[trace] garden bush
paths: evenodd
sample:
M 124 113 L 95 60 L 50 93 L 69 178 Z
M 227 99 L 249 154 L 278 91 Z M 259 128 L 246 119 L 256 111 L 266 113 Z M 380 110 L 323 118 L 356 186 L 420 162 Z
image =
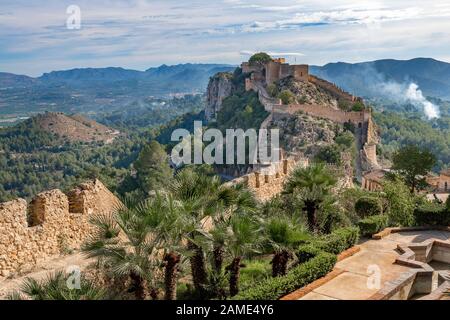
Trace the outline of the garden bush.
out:
M 332 270 L 337 260 L 335 255 L 326 252 L 322 252 L 310 260 L 294 268 L 285 276 L 273 278 L 269 278 L 263 281 L 259 284 L 245 290 L 233 298 L 237 300 L 275 300 L 295 290 L 305 286 L 319 278 L 323 277 Z
M 383 213 L 383 209 L 381 201 L 378 198 L 374 197 L 362 197 L 356 201 L 355 206 L 355 210 L 359 217 L 364 218 L 365 218 L 369 216 L 379 215 Z
M 335 230 L 333 233 L 332 233 L 311 241 L 308 244 L 300 246 L 297 252 L 297 256 L 300 262 L 306 262 L 308 257 L 314 257 L 318 252 L 322 251 L 336 255 L 351 247 L 357 243 L 359 239 L 359 229 L 356 227 L 348 227 Z
M 306 244 L 308 245 L 304 245 L 300 246 L 297 252 L 297 256 L 299 264 L 300 263 L 304 263 L 310 260 L 318 255 L 323 252 L 322 250 L 312 244 Z
M 376 215 L 365 218 L 359 221 L 358 225 L 360 230 L 361 235 L 366 236 L 371 236 L 374 234 L 379 232 L 388 226 L 388 216 L 386 215 Z
M 445 205 L 434 203 L 427 203 L 415 209 L 414 212 L 415 224 L 421 226 L 434 225 L 446 226 L 450 224 L 450 211 L 446 209 Z

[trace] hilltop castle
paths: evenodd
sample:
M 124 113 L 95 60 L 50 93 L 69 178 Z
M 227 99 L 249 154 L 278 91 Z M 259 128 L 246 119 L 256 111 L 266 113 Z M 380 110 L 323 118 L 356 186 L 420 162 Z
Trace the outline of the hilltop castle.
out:
M 379 139 L 375 123 L 373 122 L 370 108 L 366 108 L 362 99 L 343 90 L 334 84 L 309 74 L 309 66 L 305 64 L 291 65 L 281 58 L 262 61 L 242 62 L 241 68 L 246 90 L 257 92 L 260 103 L 269 114 L 266 120 L 261 124 L 261 128 L 266 128 L 274 121 L 304 113 L 314 117 L 326 119 L 341 124 L 348 123 L 354 125 L 358 148 L 358 154 L 356 167 L 357 179 L 361 180 L 363 173 L 371 170 L 380 168 L 377 160 L 376 149 Z M 279 84 L 289 77 L 296 82 L 308 83 L 307 88 L 315 88 L 317 94 L 324 94 L 334 101 L 333 105 L 310 101 L 297 101 L 297 99 L 288 104 L 283 104 L 279 98 L 268 93 L 270 85 Z M 222 106 L 223 100 L 240 90 L 236 83 L 233 73 L 220 73 L 212 77 L 208 86 L 207 97 L 208 102 L 205 114 L 207 120 L 215 119 Z M 358 111 L 349 111 L 356 103 L 360 103 Z M 340 106 L 347 106 L 345 109 Z
M 265 81 L 265 85 L 269 85 L 284 78 L 291 76 L 296 80 L 304 81 L 308 81 L 309 75 L 309 66 L 304 64 L 300 65 L 290 65 L 286 63 L 284 58 L 277 58 L 262 64 L 258 63 L 254 64 L 247 62 L 241 63 L 242 72 L 245 73 L 251 74 L 252 80 L 258 80 Z

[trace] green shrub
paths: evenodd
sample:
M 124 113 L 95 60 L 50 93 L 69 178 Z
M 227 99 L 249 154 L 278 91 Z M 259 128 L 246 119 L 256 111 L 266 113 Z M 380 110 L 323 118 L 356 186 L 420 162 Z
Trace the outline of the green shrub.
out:
M 267 92 L 268 92 L 270 96 L 275 97 L 279 94 L 279 92 L 278 88 L 275 84 L 271 84 L 267 86 Z
M 450 211 L 446 210 L 445 206 L 440 204 L 434 203 L 428 203 L 415 209 L 414 213 L 415 221 L 416 225 L 424 226 L 429 225 L 438 225 L 445 226 L 450 224 Z
M 302 262 L 307 261 L 308 256 L 310 258 L 317 255 L 317 251 L 323 251 L 329 253 L 336 254 L 336 255 L 353 246 L 358 242 L 359 238 L 359 229 L 356 227 L 350 227 L 346 228 L 341 228 L 336 230 L 332 233 L 328 235 L 323 236 L 317 239 L 313 240 L 306 245 L 300 246 L 297 251 L 297 255 L 301 263 Z
M 290 104 L 294 102 L 295 98 L 294 94 L 289 90 L 284 90 L 279 93 L 278 98 L 281 99 L 282 103 L 285 105 L 286 105 Z
M 345 250 L 353 246 L 358 242 L 360 234 L 359 233 L 359 229 L 356 227 L 345 227 L 347 228 L 342 228 L 335 230 L 332 234 L 338 237 L 339 238 L 344 242 L 345 246 Z
M 345 122 L 344 125 L 344 130 L 351 131 L 349 132 L 355 133 L 356 128 L 354 124 L 351 122 Z
M 450 213 L 450 195 L 447 199 L 445 204 L 446 206 L 447 211 L 449 211 Z
M 384 180 L 383 185 L 383 192 L 387 202 L 387 213 L 389 217 L 389 225 L 394 226 L 400 226 L 405 227 L 413 225 L 414 221 L 415 197 L 410 191 L 403 181 L 399 179 L 394 177 L 392 181 L 390 180 Z
M 336 136 L 335 141 L 339 146 L 342 146 L 346 148 L 351 148 L 353 145 L 355 141 L 355 138 L 353 134 L 349 131 L 345 131 Z
M 354 105 L 353 103 L 352 110 L 352 111 L 359 112 L 364 110 L 365 108 L 364 104 L 363 103 L 358 101 Z
M 339 148 L 336 144 L 332 144 L 334 145 L 330 145 L 322 147 L 316 155 L 315 158 L 316 161 L 340 165 L 341 163 L 341 152 Z
M 258 64 L 263 64 L 272 60 L 271 56 L 264 52 L 260 52 L 255 54 L 250 57 L 249 62 L 251 65 Z
M 386 215 L 375 215 L 366 218 L 359 221 L 358 225 L 361 233 L 364 236 L 371 236 L 376 233 L 380 232 L 382 230 L 387 227 L 388 223 L 388 216 Z
M 267 259 L 254 259 L 244 260 L 243 263 L 246 267 L 241 269 L 240 282 L 240 289 L 244 290 L 250 287 L 254 286 L 255 283 L 258 283 L 263 280 L 271 277 L 271 270 L 272 268 L 270 262 L 270 257 Z
M 298 248 L 297 254 L 298 262 L 300 263 L 304 263 L 310 260 L 318 255 L 323 252 L 322 250 L 312 244 L 306 244 L 308 245 L 303 245 Z
M 378 198 L 374 197 L 363 197 L 359 199 L 358 199 L 355 204 L 355 210 L 358 215 L 362 218 L 364 218 L 370 216 L 379 215 L 383 213 L 383 209 L 381 201 Z
M 310 260 L 304 263 L 299 265 L 293 269 L 285 276 L 273 278 L 269 278 L 261 282 L 260 284 L 243 291 L 232 299 L 238 300 L 275 300 L 295 290 L 305 286 L 319 278 L 323 277 L 332 270 L 336 262 L 336 256 L 328 253 L 322 252 Z

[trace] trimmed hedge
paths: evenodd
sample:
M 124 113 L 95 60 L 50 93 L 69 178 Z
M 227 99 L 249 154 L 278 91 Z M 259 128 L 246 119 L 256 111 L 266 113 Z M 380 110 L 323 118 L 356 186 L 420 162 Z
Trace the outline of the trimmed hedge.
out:
M 414 213 L 415 221 L 416 225 L 425 226 L 437 226 L 435 225 L 445 226 L 450 225 L 450 211 L 446 209 L 444 205 L 439 204 L 435 203 L 428 203 L 415 209 Z
M 334 254 L 336 255 L 353 246 L 358 242 L 359 238 L 359 229 L 356 227 L 350 227 L 338 229 L 328 235 L 323 236 L 317 239 L 310 241 L 308 244 L 300 246 L 297 251 L 297 255 L 300 263 L 304 262 L 318 254 L 318 252 L 322 251 Z
M 337 260 L 335 255 L 325 252 L 321 252 L 310 260 L 292 269 L 286 276 L 266 279 L 261 283 L 242 292 L 233 298 L 237 300 L 275 300 L 280 298 L 283 296 L 309 284 L 317 279 L 322 277 L 329 273 L 333 268 Z
M 358 224 L 360 231 L 363 236 L 371 236 L 374 234 L 379 232 L 388 226 L 388 216 L 386 215 L 374 215 L 376 216 L 371 216 L 366 218 L 359 221 Z
M 364 218 L 370 216 L 379 215 L 383 213 L 383 209 L 381 201 L 378 198 L 374 197 L 362 197 L 356 201 L 355 206 L 355 210 L 359 217 Z
M 312 244 L 306 244 L 308 245 L 304 245 L 300 246 L 297 252 L 297 256 L 299 263 L 303 263 L 308 261 L 314 258 L 318 255 L 323 252 L 322 250 Z

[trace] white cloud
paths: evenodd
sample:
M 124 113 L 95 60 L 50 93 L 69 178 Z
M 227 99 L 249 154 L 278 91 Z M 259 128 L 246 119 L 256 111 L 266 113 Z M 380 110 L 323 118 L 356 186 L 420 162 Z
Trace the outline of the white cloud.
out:
M 45 2 L 34 0 L 2 0 L 0 27 L 0 69 L 13 72 L 37 74 L 64 66 L 68 68 L 109 64 L 142 69 L 163 63 L 194 62 L 226 62 L 236 64 L 240 62 L 242 51 L 266 51 L 276 55 L 286 55 L 290 59 L 300 58 L 306 63 L 319 64 L 337 60 L 356 61 L 390 57 L 395 58 L 408 58 L 416 56 L 431 56 L 448 60 L 449 42 L 436 40 L 450 38 L 450 2 L 441 0 L 428 3 L 417 0 L 370 1 L 366 0 L 336 0 L 332 2 L 324 0 L 278 0 L 275 6 L 272 0 L 225 0 L 219 1 L 193 0 L 188 3 L 176 0 L 76 0 L 82 11 L 82 30 L 65 30 L 66 7 L 74 1 L 66 0 L 50 0 Z

